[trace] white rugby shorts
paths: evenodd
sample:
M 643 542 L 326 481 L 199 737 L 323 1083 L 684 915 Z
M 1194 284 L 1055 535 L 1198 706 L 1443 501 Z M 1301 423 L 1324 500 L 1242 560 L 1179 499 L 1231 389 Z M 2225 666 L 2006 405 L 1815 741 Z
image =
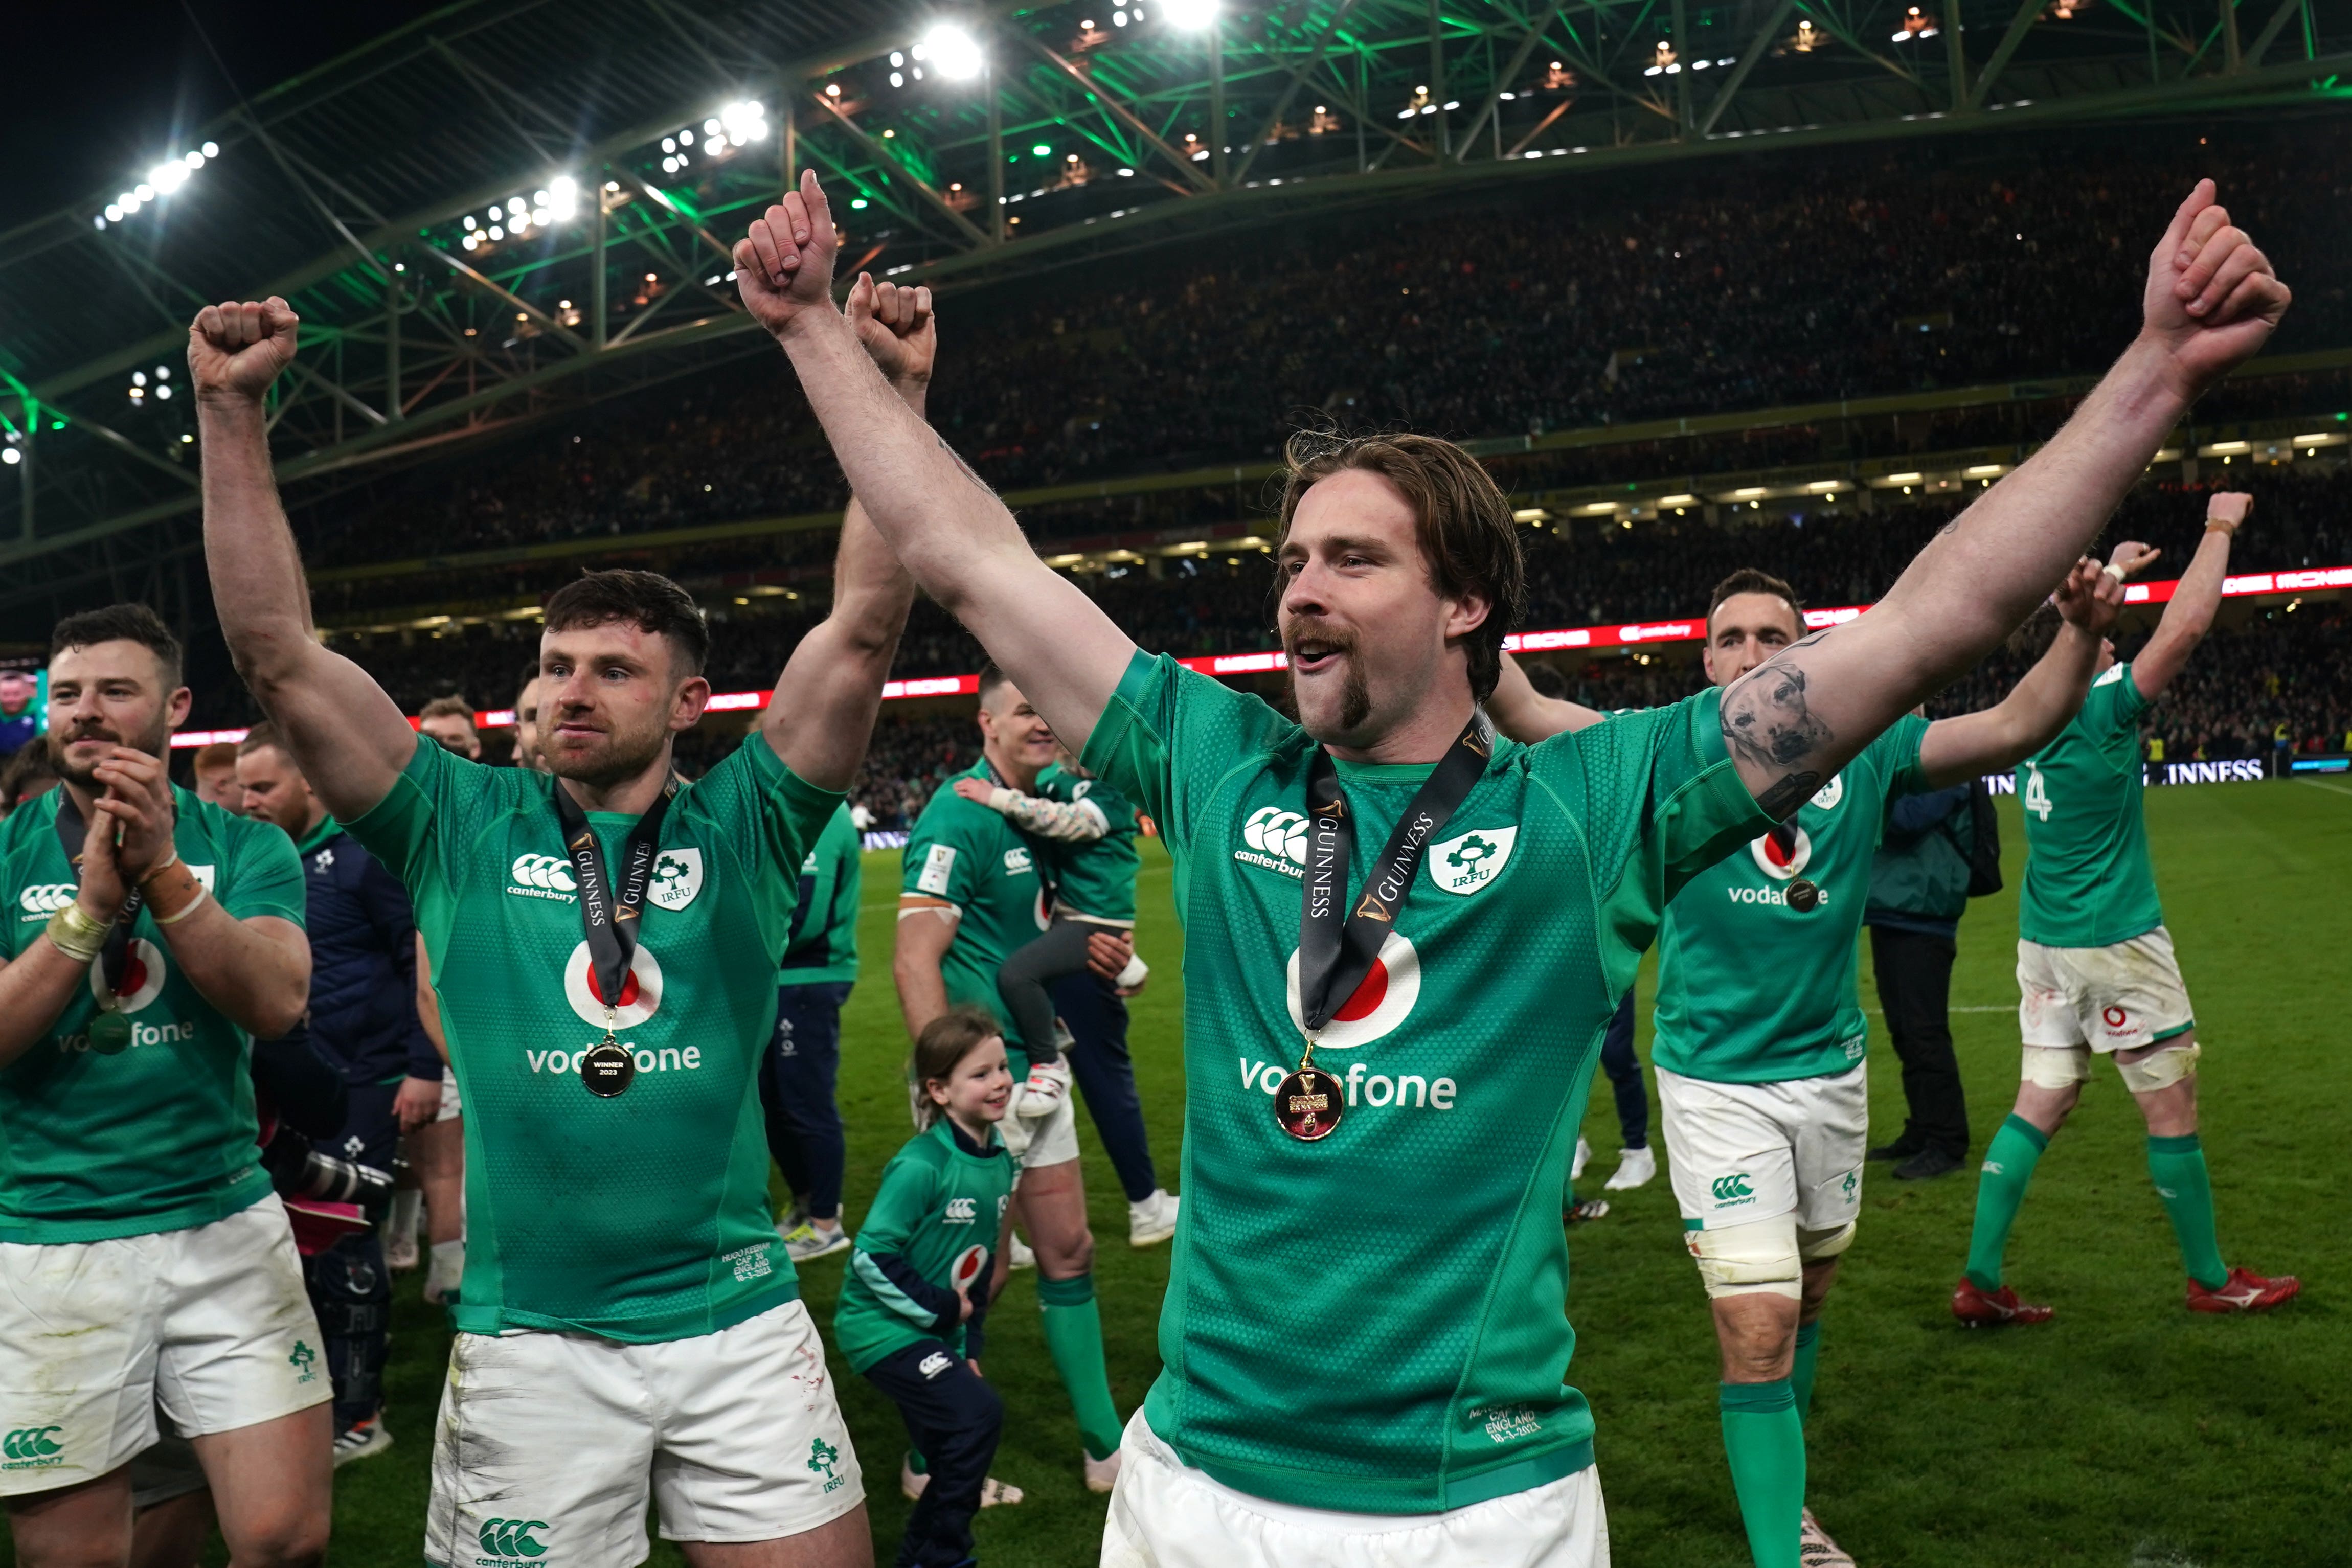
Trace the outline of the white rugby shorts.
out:
M 2021 1036 L 2025 1046 L 2060 1050 L 2087 1049 L 2097 1053 L 2143 1050 L 2192 1030 L 2194 1016 L 2167 928 L 2160 926 L 2126 941 L 2102 947 L 2052 947 L 2021 939 L 2017 946 Z
M 1268 1501 L 1233 1490 L 1185 1463 L 1152 1432 L 1139 1409 L 1124 1429 L 1120 1471 L 1110 1501 L 1100 1559 L 1101 1568 L 1607 1568 L 1611 1552 L 1601 1485 L 1594 1467 L 1527 1490 L 1436 1514 L 1376 1515 L 1318 1510 Z
M 205 1226 L 82 1243 L 0 1244 L 0 1495 L 22 1496 L 85 1482 L 107 1474 L 158 1442 L 158 1407 L 181 1434 L 204 1437 L 296 1413 L 331 1397 L 323 1343 L 308 1298 L 286 1210 L 273 1193 L 237 1213 Z
M 1040 1168 L 1079 1159 L 1074 1098 L 1075 1085 L 1068 1086 L 1055 1109 L 1043 1117 L 1029 1118 L 1019 1115 L 1022 1098 L 1026 1092 L 1025 1085 L 1016 1084 L 1011 1108 L 996 1127 L 1018 1169 Z
M 1838 1229 L 1857 1217 L 1867 1137 L 1866 1061 L 1842 1073 L 1768 1083 L 1718 1082 L 1656 1070 L 1673 1189 L 1686 1228 L 1725 1228 L 1794 1213 L 1799 1228 L 1816 1231 Z
M 649 1491 L 666 1540 L 746 1542 L 792 1537 L 828 1523 L 863 1502 L 862 1479 L 814 1321 L 798 1300 L 713 1333 L 653 1343 L 621 1343 L 587 1334 L 526 1331 L 456 1336 L 439 1413 L 433 1459 L 425 1560 L 442 1568 L 545 1562 L 552 1568 L 635 1568 L 649 1553 L 646 1520 Z
M 452 1069 L 445 1066 L 443 1070 L 441 1096 L 435 1118 L 436 1124 L 457 1119 L 462 1113 L 462 1103 L 457 1077 Z

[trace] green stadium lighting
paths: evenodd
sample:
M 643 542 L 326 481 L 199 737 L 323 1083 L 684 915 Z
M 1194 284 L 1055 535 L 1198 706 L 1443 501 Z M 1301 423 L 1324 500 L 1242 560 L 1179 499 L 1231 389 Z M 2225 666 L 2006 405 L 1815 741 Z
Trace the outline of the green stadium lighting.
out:
M 855 210 L 861 210 L 866 208 L 868 204 L 866 198 L 861 196 L 852 200 L 850 206 Z
M 1034 156 L 1041 158 L 1050 157 L 1054 149 L 1048 144 L 1041 142 L 1034 145 L 1031 151 Z

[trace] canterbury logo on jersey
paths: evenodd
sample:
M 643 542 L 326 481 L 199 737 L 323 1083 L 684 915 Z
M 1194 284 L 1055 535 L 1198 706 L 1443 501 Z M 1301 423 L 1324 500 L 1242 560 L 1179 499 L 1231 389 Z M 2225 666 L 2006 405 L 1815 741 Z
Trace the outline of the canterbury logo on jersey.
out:
M 54 1438 L 63 1427 L 52 1426 L 8 1430 L 0 1444 L 0 1469 L 19 1469 L 57 1467 L 66 1462 L 60 1458 L 61 1447 Z
M 1307 858 L 1308 822 L 1305 815 L 1278 807 L 1265 807 L 1252 813 L 1244 821 L 1241 831 L 1244 848 L 1232 852 L 1234 860 L 1271 869 L 1301 879 Z
M 1003 866 L 1007 875 L 1018 875 L 1029 873 L 1034 868 L 1030 853 L 1024 849 L 1016 847 L 1003 852 Z
M 971 1225 L 977 1220 L 976 1200 L 970 1197 L 959 1197 L 949 1200 L 943 1217 L 943 1223 L 950 1225 Z
M 506 891 L 510 894 L 555 900 L 567 903 L 576 902 L 576 883 L 569 862 L 562 856 L 526 852 L 514 858 L 510 869 L 510 883 Z
M 543 1560 L 549 1549 L 532 1533 L 551 1528 L 547 1521 L 492 1518 L 484 1521 L 478 1532 L 478 1540 L 488 1557 L 476 1560 L 479 1563 L 502 1565 L 527 1560 Z
M 22 889 L 19 897 L 20 909 L 25 912 L 21 918 L 26 921 L 44 920 L 73 901 L 78 894 L 78 885 L 73 883 L 30 884 Z

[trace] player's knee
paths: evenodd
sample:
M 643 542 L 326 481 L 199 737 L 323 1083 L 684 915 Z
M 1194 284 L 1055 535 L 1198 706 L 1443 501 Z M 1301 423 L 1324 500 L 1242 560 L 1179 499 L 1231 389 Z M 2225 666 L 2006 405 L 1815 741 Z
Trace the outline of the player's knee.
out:
M 239 1568 L 317 1568 L 325 1559 L 330 1532 L 330 1518 L 327 1509 L 290 1506 L 240 1531 L 229 1554 Z
M 2157 1092 L 2192 1077 L 2202 1048 L 2192 1040 L 2185 1046 L 2167 1043 L 2137 1061 L 2127 1061 L 2117 1057 L 2116 1067 L 2127 1089 L 2136 1095 Z
M 2069 1095 L 2070 1099 L 2091 1076 L 2091 1053 L 2087 1046 L 2065 1047 L 2028 1046 L 2022 1048 L 2021 1082 L 2049 1092 Z
M 1805 1266 L 1834 1260 L 1852 1246 L 1856 1231 L 1856 1222 L 1850 1220 L 1832 1229 L 1818 1230 L 1799 1227 L 1797 1234 L 1799 1258 Z
M 1685 1241 L 1711 1300 L 1748 1294 L 1774 1294 L 1794 1301 L 1801 1298 L 1801 1262 L 1793 1216 L 1783 1217 L 1725 1228 L 1685 1231 Z

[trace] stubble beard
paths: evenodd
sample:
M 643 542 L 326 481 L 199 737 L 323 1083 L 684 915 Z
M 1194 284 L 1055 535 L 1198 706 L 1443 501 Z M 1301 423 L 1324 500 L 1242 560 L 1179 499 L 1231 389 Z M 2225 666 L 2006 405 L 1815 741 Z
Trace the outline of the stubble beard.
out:
M 555 777 L 571 779 L 601 792 L 641 775 L 659 759 L 669 734 L 666 729 L 657 729 L 646 737 L 632 737 L 607 731 L 602 745 L 587 748 L 584 755 L 566 755 L 566 747 L 543 742 L 540 755 L 548 771 Z
M 89 793 L 100 793 L 103 788 L 95 778 L 96 762 L 84 767 L 72 762 L 66 750 L 69 745 L 87 740 L 102 740 L 161 758 L 168 748 L 169 727 L 160 712 L 145 733 L 125 739 L 108 728 L 80 728 L 61 737 L 53 731 L 45 737 L 52 768 L 62 779 Z

